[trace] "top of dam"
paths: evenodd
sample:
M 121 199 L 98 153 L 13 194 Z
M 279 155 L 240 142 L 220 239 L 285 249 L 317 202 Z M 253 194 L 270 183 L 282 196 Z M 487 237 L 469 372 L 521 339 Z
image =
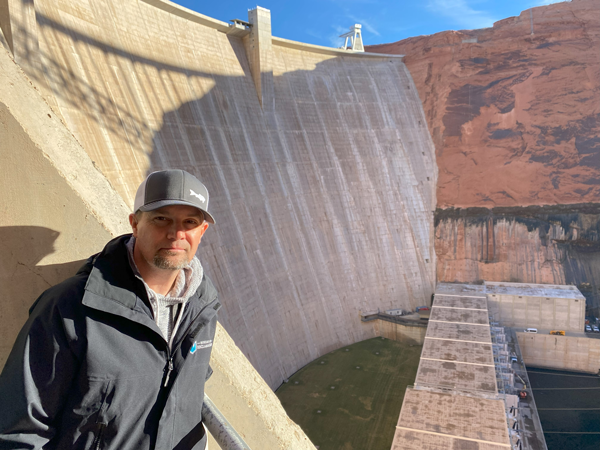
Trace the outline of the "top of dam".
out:
M 243 37 L 248 35 L 253 24 L 251 21 L 246 22 L 239 19 L 234 19 L 229 23 L 218 20 L 191 10 L 168 0 L 139 0 L 148 4 L 189 21 L 195 22 L 232 36 L 239 37 Z M 287 46 L 291 48 L 301 48 L 305 50 L 334 55 L 343 55 L 356 54 L 367 57 L 377 57 L 404 58 L 404 56 L 396 53 L 389 54 L 365 52 L 362 37 L 360 24 L 355 24 L 350 27 L 348 32 L 340 36 L 346 39 L 345 44 L 339 48 L 310 44 L 278 37 L 271 36 L 272 42 L 275 45 Z M 259 6 L 248 10 L 249 13 L 254 12 L 261 12 L 270 14 L 270 10 Z

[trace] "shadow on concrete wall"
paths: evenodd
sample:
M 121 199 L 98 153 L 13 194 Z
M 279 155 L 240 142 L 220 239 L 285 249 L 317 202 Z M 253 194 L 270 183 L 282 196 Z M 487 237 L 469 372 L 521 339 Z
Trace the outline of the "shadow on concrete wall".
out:
M 21 42 L 14 46 L 17 61 L 37 85 L 50 87 L 62 110 L 77 109 L 94 128 L 107 130 L 111 139 L 127 142 L 120 149 L 149 152 L 150 169 L 181 168 L 196 174 L 211 189 L 211 211 L 215 213 L 218 233 L 209 228 L 210 239 L 198 251 L 224 298 L 225 326 L 252 362 L 260 361 L 259 371 L 273 387 L 305 363 L 340 346 L 373 336 L 357 319 L 356 311 L 374 306 L 413 308 L 428 301 L 435 281 L 428 257 L 419 251 L 430 252 L 428 223 L 415 204 L 428 208 L 435 189 L 415 179 L 436 167 L 429 158 L 426 164 L 423 151 L 408 151 L 397 129 L 411 128 L 409 142 L 428 132 L 407 106 L 395 106 L 384 112 L 378 104 L 390 100 L 376 95 L 385 93 L 408 103 L 406 83 L 379 80 L 375 83 L 364 62 L 348 67 L 345 57 L 318 62 L 311 70 L 294 70 L 274 78 L 272 88 L 286 103 L 282 111 L 261 111 L 242 41 L 229 39 L 244 74 L 232 76 L 190 70 L 116 48 L 52 20 L 39 11 L 36 15 L 39 36 L 28 34 L 28 30 L 15 24 Z M 149 121 L 140 107 L 165 104 L 165 95 L 172 95 L 185 77 L 198 98 Z M 87 140 L 87 151 L 107 158 L 105 173 L 114 181 L 129 175 L 111 162 L 101 141 Z M 391 73 L 409 83 L 404 72 L 385 60 L 375 73 Z M 78 63 L 83 73 L 102 74 L 104 83 L 92 83 L 70 68 Z M 81 53 L 95 53 L 88 58 L 75 58 L 61 45 L 70 40 Z M 56 54 L 45 53 L 37 38 L 58 49 Z M 134 93 L 145 101 L 127 105 Z M 331 103 L 320 111 L 316 102 Z M 405 185 L 399 174 L 415 182 Z M 122 182 L 114 184 L 123 195 Z M 265 326 L 268 317 L 274 322 Z
M 48 228 L 36 226 L 5 226 L 0 228 L 0 349 L 0 370 L 3 366 L 6 358 L 22 325 L 27 319 L 30 307 L 39 295 L 48 288 L 61 282 L 76 273 L 86 260 L 71 261 L 59 264 L 38 265 L 41 260 L 55 251 L 54 244 L 60 233 Z
M 21 288 L 34 285 L 46 288 L 54 285 L 75 274 L 86 260 L 79 260 L 67 262 L 61 264 L 37 265 L 41 260 L 55 251 L 54 244 L 60 233 L 49 228 L 34 226 L 6 226 L 0 228 L 0 246 L 2 257 L 0 261 L 0 273 L 3 280 L 0 290 L 4 293 L 17 275 L 22 284 Z M 31 304 L 36 299 L 32 297 Z
M 154 131 L 146 122 L 126 108 L 121 107 L 107 89 L 101 90 L 72 70 L 65 62 L 72 62 L 71 56 L 63 51 L 59 61 L 54 55 L 43 51 L 38 40 L 44 39 L 48 45 L 60 46 L 60 42 L 66 39 L 72 40 L 77 44 L 87 45 L 100 53 L 89 57 L 90 67 L 84 67 L 88 72 L 102 73 L 104 68 L 98 67 L 110 58 L 110 63 L 114 68 L 113 76 L 116 72 L 129 73 L 134 67 L 142 67 L 150 69 L 143 77 L 150 73 L 183 75 L 190 77 L 212 78 L 211 74 L 169 64 L 112 46 L 64 25 L 37 11 L 36 16 L 37 25 L 44 33 L 32 34 L 27 27 L 12 20 L 11 24 L 13 36 L 18 36 L 18 45 L 13 45 L 15 59 L 38 86 L 46 86 L 66 107 L 75 109 L 85 114 L 86 118 L 124 141 L 143 139 L 147 144 L 151 141 Z M 120 78 L 115 77 L 111 82 L 111 86 L 117 95 L 121 89 L 130 92 L 135 92 L 128 77 Z M 161 99 L 162 92 L 144 92 L 147 98 Z
M 223 297 L 222 323 L 240 348 L 273 388 L 303 365 L 329 351 L 372 336 L 373 330 L 359 322 L 356 311 L 398 307 L 412 310 L 417 304 L 425 304 L 430 298 L 427 249 L 431 246 L 423 230 L 432 225 L 410 207 L 413 203 L 428 209 L 426 193 L 405 180 L 424 172 L 423 154 L 416 145 L 403 147 L 401 130 L 404 125 L 415 141 L 419 140 L 418 117 L 404 117 L 400 106 L 380 107 L 390 115 L 376 123 L 378 108 L 367 71 L 359 66 L 353 68 L 363 76 L 362 92 L 355 89 L 348 75 L 335 77 L 347 67 L 335 59 L 317 63 L 312 71 L 298 69 L 273 78 L 274 108 L 260 107 L 251 77 L 212 76 L 215 85 L 201 97 L 163 115 L 162 126 L 153 137 L 149 171 L 171 168 L 184 169 L 197 175 L 211 191 L 210 209 L 218 220 L 199 249 L 199 256 Z M 244 55 L 237 56 L 243 67 L 247 66 Z M 401 87 L 388 94 L 400 97 Z M 408 166 L 406 179 L 399 175 Z M 247 95 L 234 96 L 243 89 Z

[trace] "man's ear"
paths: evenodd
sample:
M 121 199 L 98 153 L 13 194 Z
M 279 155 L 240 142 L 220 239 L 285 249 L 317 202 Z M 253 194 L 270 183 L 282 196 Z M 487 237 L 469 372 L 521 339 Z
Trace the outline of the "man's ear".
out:
M 129 215 L 129 221 L 132 229 L 133 235 L 133 236 L 137 238 L 137 229 L 138 223 L 136 215 L 132 213 L 132 214 Z
M 200 236 L 202 237 L 208 228 L 209 227 L 209 223 L 205 221 L 205 222 L 202 223 L 201 228 L 201 232 Z
M 201 242 L 201 240 L 204 234 L 208 228 L 209 224 L 208 222 L 204 221 L 199 227 L 199 233 L 200 241 L 198 242 Z

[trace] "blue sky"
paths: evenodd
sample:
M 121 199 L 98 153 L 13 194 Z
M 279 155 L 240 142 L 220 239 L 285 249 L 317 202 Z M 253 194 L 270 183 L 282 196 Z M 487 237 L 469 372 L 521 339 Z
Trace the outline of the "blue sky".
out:
M 431 34 L 441 31 L 482 28 L 491 26 L 496 21 L 519 14 L 529 8 L 557 2 L 556 0 L 419 0 L 415 1 L 397 0 L 298 0 L 291 1 L 273 0 L 252 0 L 259 3 L 238 0 L 222 1 L 174 0 L 179 4 L 202 14 L 224 21 L 235 19 L 247 20 L 247 10 L 258 5 L 271 10 L 273 36 L 314 44 L 339 47 L 344 41 L 336 36 L 346 32 L 353 23 L 362 23 L 363 42 L 367 45 L 394 42 L 408 37 Z

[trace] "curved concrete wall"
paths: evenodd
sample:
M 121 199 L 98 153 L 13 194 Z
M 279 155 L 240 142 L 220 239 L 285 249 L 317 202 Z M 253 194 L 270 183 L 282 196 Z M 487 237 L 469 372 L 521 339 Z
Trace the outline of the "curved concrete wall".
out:
M 2 170 L 0 178 L 0 191 L 3 195 L 0 210 L 0 332 L 0 370 L 4 365 L 18 332 L 27 318 L 30 305 L 44 290 L 72 275 L 89 255 L 98 252 L 110 238 L 128 229 L 127 216 L 115 213 L 126 208 L 124 202 L 111 188 L 107 181 L 92 164 L 85 152 L 31 85 L 10 57 L 4 47 L 0 46 L 0 166 Z M 93 195 L 98 191 L 102 192 L 101 196 Z
M 3 0 L 10 19 L 0 22 L 15 58 L 128 205 L 132 203 L 136 187 L 149 171 L 164 168 L 182 168 L 194 173 L 207 184 L 211 193 L 211 209 L 218 220 L 199 255 L 220 291 L 224 305 L 221 322 L 271 387 L 316 357 L 335 348 L 373 336 L 372 326 L 360 324 L 359 310 L 410 308 L 429 303 L 435 282 L 435 255 L 433 249 L 433 215 L 437 174 L 432 144 L 415 87 L 400 58 L 350 54 L 270 38 L 270 23 L 252 35 L 229 33 L 228 25 L 161 1 L 141 1 Z
M 0 367 L 2 367 L 16 335 L 27 317 L 30 305 L 42 291 L 72 275 L 86 257 L 102 248 L 107 240 L 130 229 L 127 219 L 130 210 L 99 171 L 68 129 L 61 122 L 4 49 L 0 47 L 0 166 L 3 170 L 0 185 L 4 195 L 0 220 L 0 290 L 3 294 L 0 300 Z M 313 446 L 299 427 L 288 418 L 276 396 L 236 346 L 223 328 L 218 325 L 211 360 L 214 372 L 207 384 L 206 391 L 235 428 L 252 448 L 314 450 Z

